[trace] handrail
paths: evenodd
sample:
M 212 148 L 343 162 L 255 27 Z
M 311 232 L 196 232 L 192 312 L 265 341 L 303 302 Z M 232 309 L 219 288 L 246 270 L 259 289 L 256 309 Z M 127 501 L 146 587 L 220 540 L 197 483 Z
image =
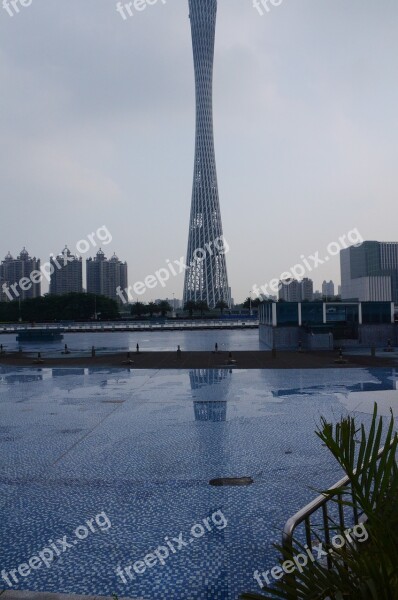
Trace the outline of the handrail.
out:
M 293 547 L 293 535 L 296 528 L 306 520 L 308 523 L 310 517 L 318 510 L 327 504 L 333 497 L 337 495 L 339 489 L 351 482 L 350 476 L 346 475 L 324 493 L 320 495 L 296 513 L 296 514 L 289 518 L 284 527 L 282 537 L 282 546 L 287 552 L 291 552 Z M 386 449 L 384 445 L 379 451 L 377 457 L 378 461 Z M 358 515 L 355 505 L 354 507 L 354 516 L 355 524 L 358 524 Z M 310 541 L 307 530 L 307 543 Z M 392 447 L 394 440 L 390 445 L 388 449 Z M 357 474 L 357 469 L 355 469 L 353 474 Z M 340 518 L 341 520 L 342 515 L 340 513 Z M 312 547 L 310 543 L 308 547 Z
M 322 516 L 325 534 L 326 545 L 330 543 L 330 532 L 329 517 L 327 508 L 327 504 L 332 498 L 338 494 L 340 489 L 351 482 L 350 476 L 346 475 L 325 492 L 316 498 L 300 510 L 287 521 L 284 527 L 282 537 L 282 544 L 284 559 L 290 559 L 293 554 L 293 536 L 296 529 L 300 524 L 305 523 L 305 529 L 306 543 L 309 549 L 312 550 L 311 523 L 310 517 L 320 509 L 322 509 Z M 352 504 L 354 525 L 357 525 L 361 521 L 366 520 L 366 515 L 358 515 L 358 508 L 351 489 Z M 339 526 L 343 529 L 345 528 L 344 519 L 345 518 L 343 505 L 339 502 L 338 509 Z M 295 581 L 295 573 L 293 573 L 285 576 L 293 585 Z M 381 457 L 386 449 L 384 445 L 379 451 L 377 457 L 378 461 Z M 328 568 L 332 568 L 331 556 L 328 554 L 326 559 Z M 297 592 L 291 592 L 290 596 L 291 600 L 297 600 Z M 388 448 L 388 450 L 394 445 L 396 438 L 395 436 Z M 359 469 L 355 469 L 353 473 L 355 475 Z

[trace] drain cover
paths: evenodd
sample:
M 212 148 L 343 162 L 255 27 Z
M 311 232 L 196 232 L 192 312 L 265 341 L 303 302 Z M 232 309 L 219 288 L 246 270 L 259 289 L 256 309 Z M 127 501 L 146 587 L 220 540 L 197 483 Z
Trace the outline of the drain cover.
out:
M 209 484 L 213 486 L 246 486 L 250 485 L 254 483 L 253 479 L 250 477 L 234 477 L 230 478 L 218 478 L 210 480 Z

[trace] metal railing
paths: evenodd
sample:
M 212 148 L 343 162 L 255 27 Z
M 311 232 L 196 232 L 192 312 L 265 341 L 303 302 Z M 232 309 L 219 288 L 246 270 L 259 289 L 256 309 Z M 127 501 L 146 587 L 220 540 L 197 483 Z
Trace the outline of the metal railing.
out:
M 338 501 L 332 505 L 337 508 L 332 517 L 328 508 L 328 503 L 333 501 L 336 496 L 350 495 L 352 502 L 352 520 L 347 525 L 351 527 L 356 525 L 361 522 L 365 522 L 367 518 L 365 514 L 359 514 L 358 507 L 353 494 L 352 490 L 346 489 L 342 492 L 342 488 L 347 488 L 351 481 L 350 477 L 346 475 L 325 492 L 316 498 L 304 507 L 293 516 L 289 518 L 284 527 L 282 538 L 283 553 L 286 558 L 290 558 L 293 554 L 294 533 L 299 526 L 304 523 L 305 531 L 305 543 L 312 552 L 314 541 L 321 541 L 318 533 L 320 529 L 318 525 L 316 535 L 311 523 L 311 517 L 321 511 L 322 525 L 321 529 L 324 533 L 324 541 L 326 546 L 330 546 L 331 534 L 332 529 L 342 532 L 346 529 L 346 523 L 348 519 L 343 503 Z M 393 441 L 389 448 L 381 447 L 377 456 L 378 460 L 382 457 L 383 453 L 392 447 Z M 332 562 L 329 552 L 326 560 L 328 569 L 332 567 Z M 294 575 L 288 575 L 290 581 L 295 581 Z M 357 474 L 357 469 L 355 469 L 353 474 Z M 293 594 L 292 599 L 297 597 Z

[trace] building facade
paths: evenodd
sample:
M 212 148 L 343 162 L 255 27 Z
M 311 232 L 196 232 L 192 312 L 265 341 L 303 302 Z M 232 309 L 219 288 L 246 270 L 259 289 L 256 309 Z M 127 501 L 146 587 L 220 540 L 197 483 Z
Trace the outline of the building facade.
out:
M 365 241 L 358 247 L 353 246 L 340 251 L 341 280 L 341 294 L 342 300 L 374 301 L 392 301 L 398 304 L 398 243 L 394 243 L 371 241 Z
M 40 272 L 40 260 L 35 257 L 31 257 L 25 247 L 24 247 L 16 259 L 8 252 L 0 266 L 0 274 L 1 286 L 4 301 L 23 300 L 30 298 L 35 298 L 41 296 L 41 283 L 42 275 Z
M 286 302 L 299 302 L 301 298 L 301 294 L 300 285 L 299 281 L 294 279 L 285 279 L 280 281 L 279 288 L 280 286 L 278 298 Z
M 398 343 L 398 324 L 395 320 L 394 303 L 390 302 L 276 302 L 264 302 L 259 305 L 259 339 L 269 349 L 273 348 L 283 350 L 301 349 L 318 350 L 330 350 L 334 348 L 377 347 L 388 347 L 389 343 L 396 347 Z
M 330 298 L 334 297 L 335 295 L 335 286 L 333 281 L 331 279 L 328 283 L 325 279 L 322 284 L 322 293 L 323 297 Z
M 313 282 L 312 280 L 308 278 L 304 278 L 304 279 L 300 281 L 301 295 L 301 301 L 308 301 L 312 302 L 314 298 L 314 289 Z
M 190 266 L 185 273 L 183 302 L 194 301 L 204 301 L 213 309 L 219 301 L 224 300 L 230 307 L 231 301 L 231 294 L 228 282 L 226 262 L 226 246 L 224 242 L 219 199 L 214 145 L 212 96 L 214 49 L 217 6 L 217 0 L 189 0 L 189 13 L 191 28 L 195 76 L 196 102 L 196 136 L 194 172 L 186 265 Z
M 313 282 L 310 278 L 304 278 L 303 280 L 289 279 L 284 279 L 279 282 L 279 299 L 288 302 L 312 301 L 314 299 Z
M 104 253 L 100 248 L 95 257 L 86 260 L 87 292 L 98 295 L 103 295 L 115 300 L 119 303 L 122 302 L 117 294 L 117 288 L 128 289 L 127 263 L 120 261 L 118 257 L 114 254 L 111 259 L 107 259 Z
M 62 252 L 56 257 L 50 257 L 51 273 L 50 286 L 49 290 L 51 295 L 61 295 L 74 292 L 79 293 L 83 293 L 83 287 L 82 258 L 72 255 L 66 245 Z

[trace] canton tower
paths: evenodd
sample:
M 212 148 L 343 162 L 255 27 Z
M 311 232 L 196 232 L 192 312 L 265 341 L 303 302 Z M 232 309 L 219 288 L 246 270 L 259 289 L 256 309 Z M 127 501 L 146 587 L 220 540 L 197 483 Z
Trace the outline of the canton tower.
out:
M 189 4 L 195 76 L 196 102 L 196 139 L 192 197 L 187 254 L 183 301 L 206 302 L 210 308 L 214 308 L 219 301 L 224 301 L 229 307 L 231 301 L 228 281 L 225 255 L 228 245 L 224 242 L 218 191 L 213 130 L 212 88 L 217 0 L 189 0 Z

